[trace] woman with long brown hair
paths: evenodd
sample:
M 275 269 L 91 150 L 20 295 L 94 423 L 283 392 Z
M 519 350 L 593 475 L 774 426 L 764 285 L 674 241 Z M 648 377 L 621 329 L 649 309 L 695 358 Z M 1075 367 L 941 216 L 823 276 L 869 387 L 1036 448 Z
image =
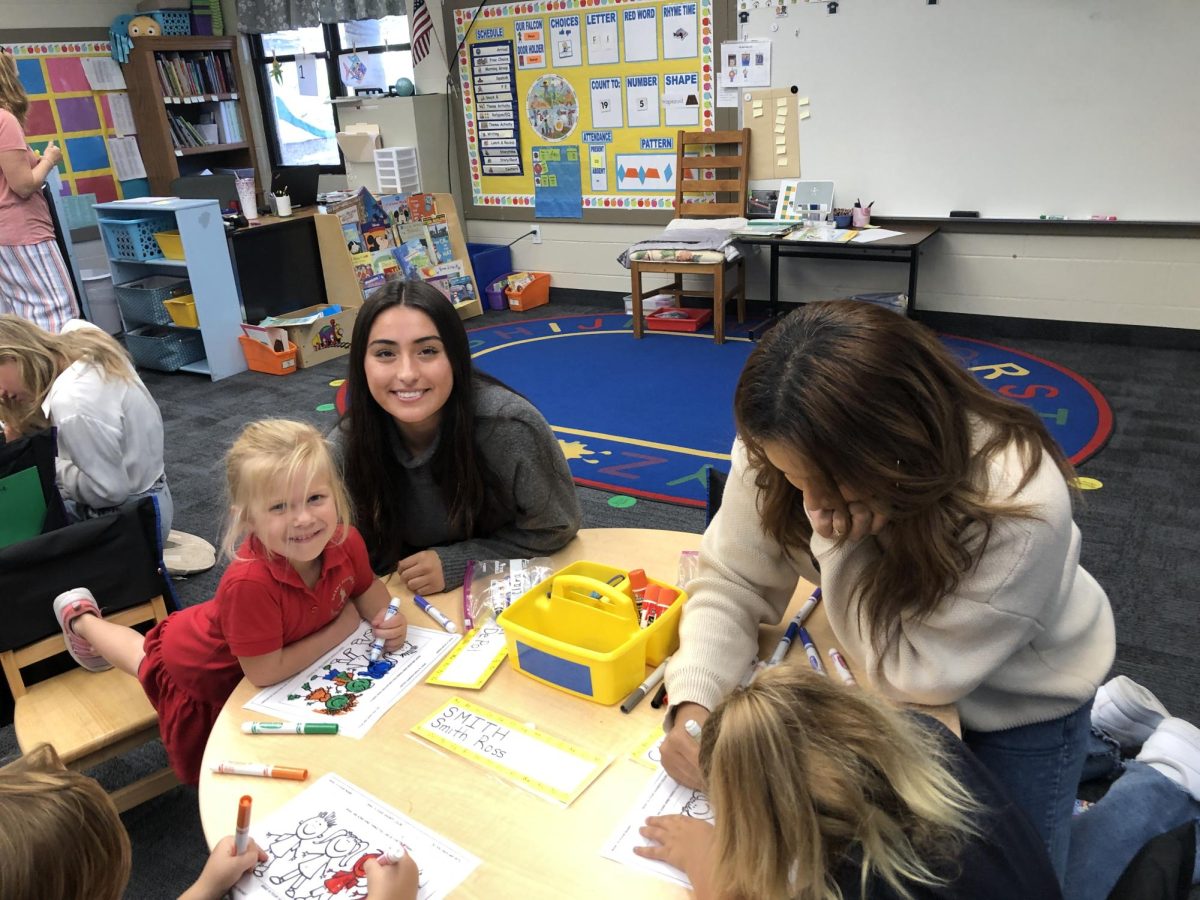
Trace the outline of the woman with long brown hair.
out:
M 374 292 L 359 310 L 352 335 L 348 380 L 351 401 L 332 438 L 342 455 L 344 476 L 376 573 L 397 571 L 406 588 L 416 593 L 435 593 L 461 586 L 468 560 L 538 557 L 559 550 L 575 536 L 582 518 L 567 462 L 545 419 L 526 399 L 473 367 L 466 331 L 454 307 L 437 289 L 422 282 L 392 282 Z
M 1070 817 L 1088 740 L 1090 705 L 1115 656 L 1113 617 L 1105 592 L 1079 564 L 1080 533 L 1072 519 L 1069 464 L 1034 412 L 985 390 L 925 327 L 871 304 L 839 301 L 809 304 L 785 318 L 754 350 L 739 380 L 734 401 L 738 435 L 723 503 L 702 541 L 701 568 L 681 624 L 681 645 L 665 676 L 675 720 L 662 752 L 665 767 L 681 782 L 699 784 L 695 745 L 680 728 L 686 719 L 701 721 L 738 682 L 757 650 L 757 625 L 780 620 L 800 577 L 821 585 L 826 613 L 838 643 L 884 696 L 923 705 L 957 704 L 965 741 L 1028 815 L 1045 841 L 1060 877 L 1066 865 Z
M 26 93 L 19 79 L 16 62 L 11 54 L 0 52 L 0 313 L 14 313 L 55 333 L 78 314 L 68 272 L 56 243 L 53 224 L 42 188 L 50 172 L 62 158 L 61 150 L 51 141 L 40 156 L 28 146 L 23 128 L 28 105 Z

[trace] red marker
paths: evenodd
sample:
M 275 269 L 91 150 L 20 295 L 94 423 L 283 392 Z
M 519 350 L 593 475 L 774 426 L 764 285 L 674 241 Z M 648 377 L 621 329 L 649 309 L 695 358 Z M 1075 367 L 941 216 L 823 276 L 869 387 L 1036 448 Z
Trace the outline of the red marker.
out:
M 252 799 L 249 795 L 245 795 L 240 798 L 238 807 L 237 824 L 235 834 L 235 847 L 236 855 L 241 855 L 246 851 L 249 840 L 249 835 Z

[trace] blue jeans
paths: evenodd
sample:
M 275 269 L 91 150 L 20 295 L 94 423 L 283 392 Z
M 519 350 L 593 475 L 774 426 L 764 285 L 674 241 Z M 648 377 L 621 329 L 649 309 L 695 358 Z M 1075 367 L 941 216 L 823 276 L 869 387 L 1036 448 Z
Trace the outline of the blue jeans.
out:
M 158 515 L 160 538 L 160 550 L 165 546 L 173 521 L 173 501 L 170 490 L 164 475 L 147 491 L 130 496 L 124 503 L 114 507 L 98 509 L 63 496 L 63 501 L 69 521 L 74 522 L 83 521 L 114 513 L 136 503 L 144 497 L 153 496 L 156 500 Z
M 1008 795 L 1025 813 L 1045 842 L 1054 869 L 1061 883 L 1066 877 L 1073 807 L 1089 744 L 1091 699 L 1075 711 L 1057 719 L 993 732 L 981 732 L 964 729 L 963 741 L 1001 783 Z
M 1068 866 L 1064 886 L 1065 900 L 1088 900 L 1106 897 L 1134 857 L 1149 840 L 1182 825 L 1200 820 L 1200 805 L 1189 792 L 1155 769 L 1136 760 L 1122 760 L 1115 744 L 1097 731 L 1089 739 L 1085 778 L 1117 778 L 1101 799 L 1072 820 Z M 1194 872 L 1193 883 L 1200 873 Z

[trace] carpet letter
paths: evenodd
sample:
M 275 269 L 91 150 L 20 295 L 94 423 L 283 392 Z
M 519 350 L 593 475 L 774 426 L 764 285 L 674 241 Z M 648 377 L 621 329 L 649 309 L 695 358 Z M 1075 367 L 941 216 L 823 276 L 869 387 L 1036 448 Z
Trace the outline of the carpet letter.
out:
M 640 476 L 628 474 L 628 470 L 666 463 L 668 458 L 644 455 L 627 451 L 623 451 L 621 455 L 642 461 L 636 462 L 624 463 L 617 465 L 604 467 L 596 471 L 602 473 L 625 478 L 636 481 Z

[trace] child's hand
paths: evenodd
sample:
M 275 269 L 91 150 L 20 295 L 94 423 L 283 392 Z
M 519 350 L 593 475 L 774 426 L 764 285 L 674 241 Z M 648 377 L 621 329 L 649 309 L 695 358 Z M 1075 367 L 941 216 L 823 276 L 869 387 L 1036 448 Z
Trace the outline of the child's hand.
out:
M 399 610 L 391 617 L 387 618 L 387 608 L 377 612 L 369 624 L 376 639 L 383 639 L 385 643 L 385 651 L 390 653 L 401 647 L 406 639 L 408 624 L 403 612 Z
M 180 900 L 220 900 L 243 875 L 259 863 L 267 861 L 268 855 L 251 839 L 248 843 L 246 851 L 239 855 L 235 853 L 235 841 L 233 836 L 226 836 L 220 840 L 212 852 L 199 878 L 180 898 Z
M 424 550 L 399 561 L 396 572 L 409 591 L 423 596 L 439 593 L 445 590 L 445 581 L 440 558 L 434 550 Z
M 637 846 L 633 848 L 635 854 L 645 858 L 663 861 L 686 873 L 699 892 L 699 882 L 708 882 L 715 830 L 707 821 L 680 815 L 650 816 L 639 832 L 642 836 L 656 842 L 656 846 Z
M 366 861 L 363 869 L 366 874 L 368 891 L 367 900 L 415 900 L 418 891 L 419 869 L 411 856 L 407 854 L 393 863 L 385 866 L 381 865 L 373 858 Z
M 703 789 L 703 779 L 699 764 L 699 742 L 685 731 L 685 723 L 690 719 L 702 726 L 710 714 L 709 710 L 695 703 L 681 703 L 674 709 L 674 725 L 662 742 L 660 750 L 662 764 L 667 773 L 681 785 L 695 789 Z

